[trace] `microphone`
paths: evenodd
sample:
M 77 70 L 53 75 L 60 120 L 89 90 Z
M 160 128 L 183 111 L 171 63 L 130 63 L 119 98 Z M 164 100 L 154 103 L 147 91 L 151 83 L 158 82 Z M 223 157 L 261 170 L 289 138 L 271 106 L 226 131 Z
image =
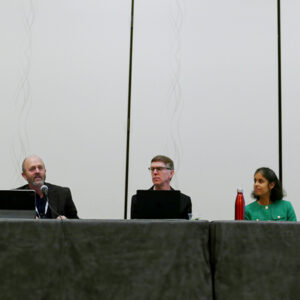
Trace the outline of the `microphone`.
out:
M 40 189 L 43 194 L 47 199 L 48 196 L 48 186 L 44 185 L 42 185 Z

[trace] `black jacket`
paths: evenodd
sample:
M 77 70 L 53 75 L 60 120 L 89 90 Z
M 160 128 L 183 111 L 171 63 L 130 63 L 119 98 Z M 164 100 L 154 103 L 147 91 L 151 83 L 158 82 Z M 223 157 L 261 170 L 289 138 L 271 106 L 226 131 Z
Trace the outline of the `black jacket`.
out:
M 78 219 L 77 210 L 73 201 L 70 189 L 66 187 L 63 187 L 55 185 L 49 183 L 45 183 L 46 186 L 48 186 L 48 191 L 49 207 L 51 211 L 51 218 L 57 218 L 58 215 L 63 215 L 70 219 Z M 18 188 L 19 189 L 29 189 L 29 185 L 28 184 Z

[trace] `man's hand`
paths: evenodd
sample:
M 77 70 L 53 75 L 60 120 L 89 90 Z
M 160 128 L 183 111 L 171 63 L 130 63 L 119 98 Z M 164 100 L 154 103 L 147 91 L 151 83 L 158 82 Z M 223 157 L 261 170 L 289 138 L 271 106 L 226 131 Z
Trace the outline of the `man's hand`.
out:
M 57 218 L 57 219 L 62 220 L 66 219 L 68 218 L 63 215 L 59 215 Z

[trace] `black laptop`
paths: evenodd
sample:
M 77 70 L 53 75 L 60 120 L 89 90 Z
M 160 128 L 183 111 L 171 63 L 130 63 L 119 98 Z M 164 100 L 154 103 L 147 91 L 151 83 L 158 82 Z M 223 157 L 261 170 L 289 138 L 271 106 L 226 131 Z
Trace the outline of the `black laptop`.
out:
M 31 190 L 0 190 L 0 218 L 15 218 L 30 219 L 34 219 L 36 214 L 35 209 L 35 191 Z
M 137 190 L 136 198 L 137 197 L 135 214 L 134 218 L 137 219 L 181 219 L 180 210 L 180 191 L 176 190 L 165 191 L 161 190 L 157 191 L 153 190 Z

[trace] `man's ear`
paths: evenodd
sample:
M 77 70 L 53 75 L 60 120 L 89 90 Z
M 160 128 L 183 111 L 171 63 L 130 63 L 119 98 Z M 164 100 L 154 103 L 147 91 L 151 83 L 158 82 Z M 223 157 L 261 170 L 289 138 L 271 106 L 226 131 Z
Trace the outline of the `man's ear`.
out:
M 22 176 L 26 181 L 27 179 L 27 178 L 24 172 L 22 172 Z
M 170 181 L 174 175 L 174 170 L 171 170 L 170 173 L 171 178 Z

